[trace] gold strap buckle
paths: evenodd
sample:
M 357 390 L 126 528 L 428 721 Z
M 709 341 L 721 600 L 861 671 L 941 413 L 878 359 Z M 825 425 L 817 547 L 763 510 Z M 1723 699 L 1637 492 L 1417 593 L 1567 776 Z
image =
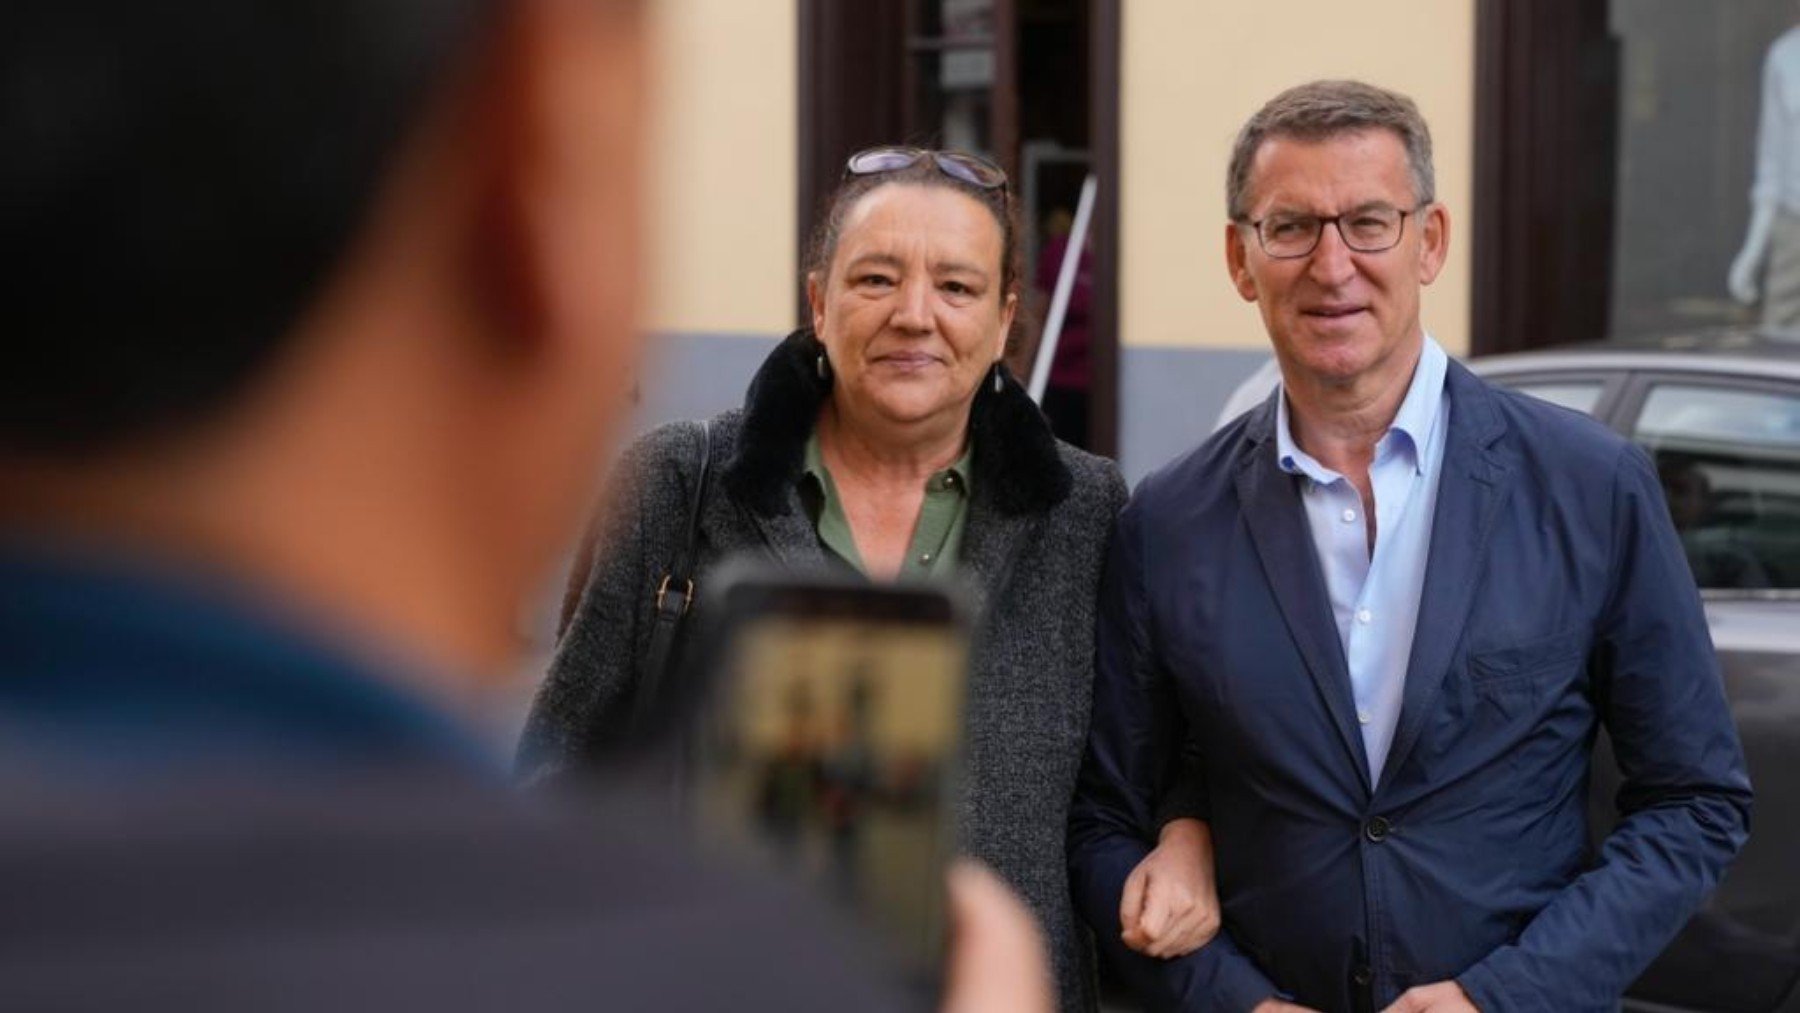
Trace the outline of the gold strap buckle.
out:
M 684 589 L 680 591 L 682 600 L 678 616 L 683 616 L 691 609 L 695 588 L 694 583 L 691 579 L 683 580 Z M 656 595 L 655 606 L 658 612 L 663 612 L 665 599 L 669 592 L 674 579 L 672 575 L 665 575 L 661 582 Z

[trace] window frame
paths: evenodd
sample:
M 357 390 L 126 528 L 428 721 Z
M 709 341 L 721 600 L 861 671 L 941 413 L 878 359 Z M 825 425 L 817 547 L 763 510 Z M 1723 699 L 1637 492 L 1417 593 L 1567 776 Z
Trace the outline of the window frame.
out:
M 1652 390 L 1659 386 L 1697 387 L 1780 395 L 1800 400 L 1800 381 L 1732 372 L 1670 369 L 1632 369 L 1613 407 L 1616 416 L 1610 425 L 1637 446 L 1644 447 L 1637 437 L 1637 427 Z M 1703 601 L 1800 601 L 1800 588 L 1702 588 L 1695 582 Z
M 1597 383 L 1602 388 L 1590 416 L 1617 431 L 1621 429 L 1613 418 L 1627 392 L 1631 377 L 1630 371 L 1586 368 L 1572 369 L 1549 366 L 1536 366 L 1514 370 L 1483 371 L 1480 375 L 1484 379 L 1511 390 L 1516 390 L 1523 385 L 1535 385 Z

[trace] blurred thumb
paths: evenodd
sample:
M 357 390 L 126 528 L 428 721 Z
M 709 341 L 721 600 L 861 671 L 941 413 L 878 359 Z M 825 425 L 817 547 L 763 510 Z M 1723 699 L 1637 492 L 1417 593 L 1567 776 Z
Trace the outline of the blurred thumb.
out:
M 967 859 L 958 861 L 947 873 L 952 930 L 943 1007 L 944 1013 L 1013 1013 L 1049 1013 L 1054 1005 L 1045 945 L 1032 915 L 1004 883 L 986 867 Z

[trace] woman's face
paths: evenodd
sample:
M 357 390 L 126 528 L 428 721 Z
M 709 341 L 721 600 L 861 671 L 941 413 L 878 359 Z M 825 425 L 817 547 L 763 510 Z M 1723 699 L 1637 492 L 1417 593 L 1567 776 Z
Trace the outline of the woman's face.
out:
M 992 212 L 972 196 L 948 188 L 889 183 L 866 193 L 846 217 L 827 276 L 809 276 L 808 293 L 815 332 L 825 347 L 835 375 L 833 396 L 855 416 L 867 413 L 897 424 L 917 423 L 965 412 L 989 369 L 1001 356 L 1016 307 L 1016 296 L 1002 292 L 1003 230 Z

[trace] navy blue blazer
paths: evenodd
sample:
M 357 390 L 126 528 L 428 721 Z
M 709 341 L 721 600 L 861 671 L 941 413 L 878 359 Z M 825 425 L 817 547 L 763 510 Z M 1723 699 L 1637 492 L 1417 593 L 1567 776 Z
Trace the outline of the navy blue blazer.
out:
M 1484 1011 L 1607 1009 L 1685 923 L 1747 838 L 1751 791 L 1696 588 L 1648 458 L 1593 419 L 1488 385 L 1454 362 L 1449 370 L 1450 427 L 1421 608 L 1395 741 L 1378 783 L 1371 784 L 1345 662 L 1295 480 L 1277 466 L 1273 398 L 1142 483 L 1118 524 L 1103 589 L 1091 738 L 1071 817 L 1070 861 L 1076 901 L 1114 965 L 1153 1008 L 1243 1011 L 1277 991 L 1318 1010 L 1381 1009 L 1410 986 L 1456 978 Z M 1172 962 L 1143 958 L 1122 947 L 1117 909 L 1124 881 L 1166 820 L 1184 814 L 1211 821 L 1225 928 L 1212 944 Z M 1585 811 L 1591 752 L 1601 726 L 1610 733 L 1623 777 L 1618 828 L 1595 848 Z

